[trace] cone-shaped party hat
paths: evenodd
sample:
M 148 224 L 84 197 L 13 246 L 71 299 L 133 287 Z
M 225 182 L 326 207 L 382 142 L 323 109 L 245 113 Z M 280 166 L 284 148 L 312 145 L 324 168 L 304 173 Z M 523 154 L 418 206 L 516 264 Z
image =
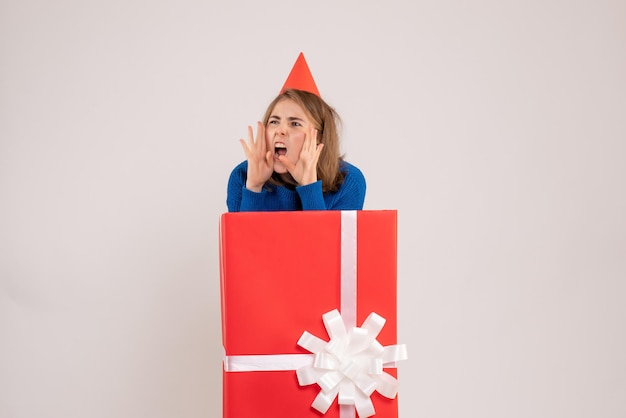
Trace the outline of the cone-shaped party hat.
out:
M 301 51 L 296 61 L 280 92 L 281 93 L 288 89 L 295 89 L 309 92 L 321 97 L 309 68 L 302 52 Z

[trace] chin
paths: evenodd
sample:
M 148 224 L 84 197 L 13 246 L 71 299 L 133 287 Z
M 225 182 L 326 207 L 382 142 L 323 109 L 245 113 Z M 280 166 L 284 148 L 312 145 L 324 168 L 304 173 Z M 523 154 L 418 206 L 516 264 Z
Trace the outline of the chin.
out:
M 273 168 L 275 173 L 280 174 L 284 174 L 288 172 L 288 171 L 283 165 L 279 163 L 275 163 Z

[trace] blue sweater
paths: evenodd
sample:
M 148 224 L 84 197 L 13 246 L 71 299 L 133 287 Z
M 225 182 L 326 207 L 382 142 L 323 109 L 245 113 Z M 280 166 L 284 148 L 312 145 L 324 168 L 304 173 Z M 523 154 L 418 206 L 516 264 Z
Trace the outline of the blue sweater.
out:
M 232 172 L 228 181 L 227 200 L 228 212 L 265 211 L 321 210 L 362 210 L 364 202 L 366 189 L 365 178 L 359 169 L 345 161 L 341 162 L 340 170 L 345 173 L 345 179 L 336 192 L 323 193 L 321 180 L 305 186 L 298 186 L 293 190 L 283 186 L 270 185 L 271 190 L 264 189 L 259 193 L 248 190 L 245 186 L 247 177 L 247 161 L 242 161 Z

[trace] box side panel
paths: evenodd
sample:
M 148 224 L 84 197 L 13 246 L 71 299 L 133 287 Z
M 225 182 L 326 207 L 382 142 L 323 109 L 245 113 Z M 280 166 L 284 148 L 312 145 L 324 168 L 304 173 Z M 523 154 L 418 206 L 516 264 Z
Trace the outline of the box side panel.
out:
M 358 222 L 357 243 L 358 247 L 357 272 L 358 281 L 357 286 L 358 297 L 357 310 L 357 323 L 359 327 L 371 312 L 375 312 L 386 319 L 386 323 L 377 339 L 383 345 L 397 344 L 397 211 L 361 211 L 358 215 Z
M 340 214 L 336 212 L 281 212 L 277 213 L 232 213 L 223 218 L 222 260 L 224 276 L 222 282 L 222 297 L 224 309 L 224 343 L 228 355 L 306 353 L 296 343 L 305 329 L 321 338 L 327 338 L 321 317 L 323 313 L 339 307 L 340 299 Z

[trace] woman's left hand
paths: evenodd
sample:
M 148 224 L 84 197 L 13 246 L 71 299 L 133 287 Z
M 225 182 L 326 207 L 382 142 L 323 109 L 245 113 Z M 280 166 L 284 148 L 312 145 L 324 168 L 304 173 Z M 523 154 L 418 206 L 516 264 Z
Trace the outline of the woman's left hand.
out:
M 279 159 L 299 185 L 306 185 L 314 183 L 317 181 L 317 164 L 324 144 L 317 144 L 317 138 L 318 130 L 312 127 L 304 140 L 302 149 L 298 161 L 294 164 L 289 161 L 284 155 L 279 157 Z

